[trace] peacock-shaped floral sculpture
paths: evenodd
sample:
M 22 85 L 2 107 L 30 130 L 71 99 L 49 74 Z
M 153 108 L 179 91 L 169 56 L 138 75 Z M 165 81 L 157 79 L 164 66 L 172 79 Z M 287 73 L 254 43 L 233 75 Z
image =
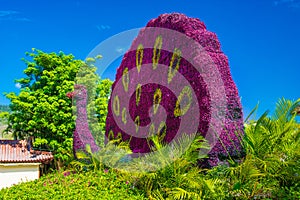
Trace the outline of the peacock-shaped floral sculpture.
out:
M 121 135 L 122 139 L 130 142 L 130 147 L 134 153 L 146 153 L 152 150 L 147 135 L 160 130 L 164 142 L 169 143 L 174 139 L 183 121 L 187 121 L 184 132 L 191 126 L 196 126 L 196 132 L 200 133 L 207 138 L 208 132 L 215 142 L 208 153 L 209 159 L 205 161 L 208 166 L 215 166 L 222 159 L 241 156 L 243 149 L 240 141 L 243 134 L 243 113 L 237 88 L 231 76 L 228 60 L 222 51 L 217 36 L 213 33 L 207 30 L 205 24 L 198 19 L 188 17 L 179 13 L 163 14 L 157 18 L 150 20 L 147 25 L 141 30 L 124 56 L 121 64 L 117 70 L 116 79 L 112 87 L 112 94 L 109 101 L 106 125 L 106 138 L 110 139 Z M 172 85 L 179 88 L 180 95 L 167 88 Z M 192 39 L 200 48 L 193 51 L 193 43 L 189 43 Z M 161 119 L 161 123 L 153 124 L 151 119 Z M 166 115 L 161 114 L 160 106 L 164 108 Z M 195 93 L 196 100 L 192 102 L 192 93 Z M 199 109 L 190 109 L 196 103 Z M 188 113 L 195 117 L 185 118 Z M 163 68 L 167 68 L 167 73 L 162 73 Z M 183 81 L 177 81 L 180 77 L 184 77 Z M 190 39 L 185 44 L 185 37 Z M 195 65 L 201 66 L 197 71 Z M 149 114 L 149 109 L 154 112 Z M 170 32 L 166 35 L 166 29 Z M 211 129 L 216 127 L 215 132 Z M 149 83 L 144 83 L 146 79 Z M 125 100 L 129 96 L 129 101 Z M 224 90 L 223 94 L 219 91 Z
M 73 136 L 73 152 L 76 158 L 76 152 L 80 150 L 81 151 L 86 151 L 87 144 L 88 145 L 90 145 L 91 150 L 94 154 L 96 152 L 100 149 L 99 148 L 95 142 L 94 138 L 89 128 L 88 122 L 87 111 L 87 90 L 85 86 L 83 85 L 75 85 L 74 87 L 74 91 L 72 92 L 67 93 L 67 96 L 75 101 L 76 107 L 76 123 L 75 130 Z

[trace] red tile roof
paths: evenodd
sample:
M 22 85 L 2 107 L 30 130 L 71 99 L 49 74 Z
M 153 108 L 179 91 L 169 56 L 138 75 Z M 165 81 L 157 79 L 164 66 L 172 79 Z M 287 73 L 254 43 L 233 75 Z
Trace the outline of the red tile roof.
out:
M 23 146 L 22 145 L 20 140 L 0 140 L 0 163 L 47 163 L 52 160 L 53 160 L 53 156 L 51 152 L 29 150 Z

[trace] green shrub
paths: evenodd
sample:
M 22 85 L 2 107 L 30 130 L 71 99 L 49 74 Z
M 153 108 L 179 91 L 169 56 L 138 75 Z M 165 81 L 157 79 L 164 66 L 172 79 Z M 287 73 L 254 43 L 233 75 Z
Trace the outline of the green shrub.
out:
M 300 199 L 299 193 L 300 189 L 299 185 L 300 179 L 300 155 L 299 151 L 300 147 L 300 131 L 299 124 L 295 119 L 296 115 L 294 110 L 300 103 L 300 99 L 294 102 L 284 99 L 280 99 L 277 104 L 275 111 L 273 115 L 268 115 L 268 112 L 264 113 L 257 121 L 251 121 L 245 125 L 245 135 L 243 139 L 243 143 L 246 154 L 245 158 L 238 162 L 229 160 L 227 165 L 215 167 L 208 172 L 209 177 L 218 177 L 223 180 L 226 180 L 227 184 L 224 188 L 227 192 L 228 198 L 241 199 Z
M 170 160 L 172 156 L 164 151 L 163 144 L 159 143 L 156 137 L 152 137 L 157 153 L 153 158 L 155 164 L 162 166 L 155 171 L 141 172 L 139 168 L 145 168 L 145 159 L 149 159 L 148 155 L 136 160 L 127 167 L 125 162 L 123 168 L 132 167 L 138 172 L 131 172 L 113 170 L 104 165 L 110 161 L 110 166 L 114 166 L 127 150 L 126 144 L 112 145 L 113 141 L 96 154 L 90 156 L 82 154 L 83 162 L 75 161 L 71 163 L 71 170 L 63 173 L 56 172 L 33 182 L 23 183 L 0 191 L 0 199 L 131 199 L 192 199 L 300 199 L 300 152 L 300 129 L 299 124 L 295 119 L 294 108 L 300 105 L 300 99 L 294 102 L 282 99 L 278 103 L 273 116 L 264 113 L 258 120 L 247 122 L 245 126 L 245 135 L 243 142 L 246 156 L 240 160 L 228 160 L 211 169 L 202 169 L 196 166 L 196 162 L 200 159 L 205 158 L 205 155 L 199 155 L 197 149 L 206 147 L 202 137 L 197 136 L 187 150 L 181 149 L 189 139 L 184 137 L 172 149 L 173 153 L 181 155 L 178 159 Z M 119 158 L 112 159 L 112 155 L 120 155 Z
M 113 170 L 100 170 L 96 172 L 74 173 L 72 171 L 58 172 L 44 176 L 37 180 L 30 182 L 19 184 L 7 189 L 0 190 L 0 199 L 18 199 L 22 200 L 47 199 L 51 200 L 58 199 L 68 199 L 72 200 L 77 199 L 106 199 L 104 200 L 113 199 L 111 200 L 120 199 L 145 199 L 143 192 L 136 189 L 130 179 L 126 180 L 121 177 Z

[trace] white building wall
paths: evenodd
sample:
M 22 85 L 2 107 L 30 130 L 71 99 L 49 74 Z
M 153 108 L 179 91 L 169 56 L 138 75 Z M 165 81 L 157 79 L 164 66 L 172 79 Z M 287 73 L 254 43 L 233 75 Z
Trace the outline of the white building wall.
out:
M 39 178 L 39 167 L 40 163 L 14 163 L 8 164 L 0 163 L 0 189 L 14 185 L 12 184 L 17 184 L 21 182 L 31 181 Z

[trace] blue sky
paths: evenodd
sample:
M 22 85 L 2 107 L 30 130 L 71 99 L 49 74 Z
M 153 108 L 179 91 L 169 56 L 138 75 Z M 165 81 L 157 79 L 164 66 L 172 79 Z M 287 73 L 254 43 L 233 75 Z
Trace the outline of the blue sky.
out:
M 62 51 L 68 54 L 72 53 L 77 59 L 84 59 L 92 49 L 96 47 L 99 43 L 112 36 L 123 31 L 144 26 L 151 19 L 163 13 L 180 12 L 192 17 L 198 18 L 206 24 L 208 30 L 216 33 L 221 43 L 222 50 L 228 57 L 233 78 L 238 87 L 245 113 L 248 113 L 260 101 L 260 112 L 273 109 L 277 100 L 282 97 L 294 100 L 299 99 L 300 32 L 300 0 L 247 0 L 243 1 L 237 0 L 181 0 L 121 1 L 77 0 L 55 0 L 51 1 L 47 0 L 40 1 L 36 0 L 0 0 L 0 93 L 13 91 L 19 92 L 13 80 L 24 77 L 23 72 L 26 66 L 21 60 L 25 56 L 25 52 L 35 48 L 48 52 L 57 52 Z M 114 78 L 115 67 L 119 64 L 115 63 L 108 75 Z M 10 102 L 1 94 L 0 104 L 7 104 Z

